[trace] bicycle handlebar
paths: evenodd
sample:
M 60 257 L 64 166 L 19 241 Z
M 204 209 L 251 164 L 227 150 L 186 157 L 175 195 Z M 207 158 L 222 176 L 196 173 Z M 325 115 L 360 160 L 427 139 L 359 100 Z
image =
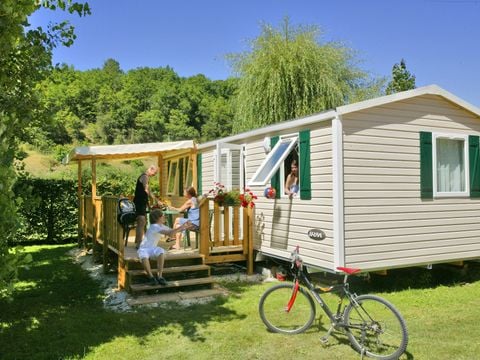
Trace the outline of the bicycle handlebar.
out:
M 292 268 L 297 267 L 295 268 L 301 269 L 303 265 L 303 261 L 300 256 L 299 253 L 299 246 L 297 245 L 295 249 L 291 252 L 291 256 L 290 257 L 292 265 Z

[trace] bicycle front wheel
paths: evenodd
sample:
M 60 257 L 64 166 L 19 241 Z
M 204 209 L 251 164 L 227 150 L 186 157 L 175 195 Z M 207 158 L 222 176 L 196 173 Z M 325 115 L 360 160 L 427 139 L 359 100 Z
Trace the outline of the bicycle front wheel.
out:
M 345 310 L 344 317 L 348 337 L 354 349 L 359 352 L 373 358 L 386 360 L 397 359 L 403 354 L 406 349 L 408 341 L 408 334 L 405 322 L 398 310 L 390 303 L 384 299 L 373 295 L 361 295 L 355 299 L 358 305 L 350 303 Z
M 260 299 L 259 308 L 260 317 L 269 330 L 273 332 L 289 334 L 298 334 L 308 329 L 314 321 L 315 315 L 315 305 L 312 298 L 307 291 L 300 287 L 294 298 L 295 285 L 291 283 L 282 283 L 267 290 Z M 289 311 L 287 311 L 288 305 L 293 299 L 294 301 Z

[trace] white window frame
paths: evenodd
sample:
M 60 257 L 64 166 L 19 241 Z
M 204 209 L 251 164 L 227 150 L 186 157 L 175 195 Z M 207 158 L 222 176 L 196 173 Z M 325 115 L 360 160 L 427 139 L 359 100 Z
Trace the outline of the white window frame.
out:
M 291 152 L 293 148 L 298 142 L 299 133 L 284 135 L 279 138 L 279 140 L 271 150 L 265 159 L 258 168 L 248 183 L 249 186 L 265 186 L 271 179 L 279 168 L 283 165 L 285 160 Z M 286 150 L 275 164 L 267 175 L 262 181 L 258 180 L 256 181 L 254 180 L 259 174 L 263 169 L 272 157 L 275 152 L 285 139 L 293 139 L 289 145 Z
M 469 159 L 468 146 L 468 135 L 448 133 L 432 133 L 432 160 L 433 194 L 434 198 L 451 197 L 469 197 L 470 195 Z M 437 191 L 437 139 L 464 140 L 464 159 L 465 191 L 461 192 L 441 192 Z
M 240 177 L 239 182 L 241 188 L 237 190 L 243 191 L 244 187 L 244 173 L 245 169 L 244 162 L 245 145 L 243 143 L 242 145 L 227 143 L 221 143 L 217 143 L 214 155 L 214 181 L 222 183 L 226 188 L 228 190 L 232 190 L 233 185 L 232 180 L 232 169 L 233 157 L 232 150 L 236 150 L 240 151 L 240 159 L 239 157 L 240 164 L 239 173 Z M 221 156 L 226 155 L 227 162 L 226 166 L 227 168 L 227 179 L 223 179 L 221 175 Z
M 286 158 L 290 155 L 297 145 L 298 147 L 298 156 L 297 163 L 298 173 L 297 171 L 298 179 L 298 192 L 295 196 L 300 196 L 300 184 L 301 180 L 299 174 L 300 176 L 300 151 L 298 139 L 297 138 L 297 143 L 290 149 L 287 155 L 283 161 L 282 162 L 279 168 L 280 174 L 280 186 L 281 198 L 290 198 L 288 197 L 290 196 L 285 193 L 285 185 L 286 179 L 289 173 L 289 170 L 286 174 L 285 167 L 285 162 Z M 290 137 L 293 135 L 289 135 L 287 136 L 281 136 L 280 138 Z
M 176 195 L 178 191 L 178 187 L 179 167 L 179 163 L 178 158 L 177 160 L 173 160 L 170 162 L 170 166 L 167 181 L 167 195 Z M 171 192 L 169 188 L 171 178 L 172 176 L 172 170 L 175 163 L 176 167 L 174 182 L 174 188 Z

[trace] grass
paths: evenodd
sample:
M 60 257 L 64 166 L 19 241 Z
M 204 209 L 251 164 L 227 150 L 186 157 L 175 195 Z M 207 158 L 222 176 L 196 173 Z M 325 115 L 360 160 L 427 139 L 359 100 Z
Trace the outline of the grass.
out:
M 305 359 L 358 359 L 359 355 L 352 350 L 343 334 L 336 334 L 324 348 L 318 338 L 325 333 L 328 324 L 324 316 L 305 334 L 289 336 L 268 333 L 258 317 L 257 309 L 259 297 L 271 284 L 256 284 L 237 283 L 225 284 L 231 292 L 230 297 L 207 304 L 184 307 L 173 304 L 161 307 L 141 309 L 133 313 L 115 313 L 104 309 L 102 305 L 102 289 L 77 265 L 72 263 L 66 253 L 72 246 L 33 246 L 25 249 L 34 256 L 34 262 L 29 269 L 22 269 L 13 302 L 0 301 L 0 359 L 261 359 L 290 359 L 294 357 Z M 397 277 L 375 278 L 369 283 L 359 282 L 353 288 L 380 294 L 395 304 L 405 317 L 409 329 L 410 341 L 407 352 L 401 359 L 476 359 L 480 351 L 480 328 L 478 324 L 480 320 L 480 264 L 471 262 L 469 272 L 465 273 L 448 268 L 430 272 L 422 268 L 398 272 Z M 334 304 L 334 295 L 328 295 L 327 302 Z

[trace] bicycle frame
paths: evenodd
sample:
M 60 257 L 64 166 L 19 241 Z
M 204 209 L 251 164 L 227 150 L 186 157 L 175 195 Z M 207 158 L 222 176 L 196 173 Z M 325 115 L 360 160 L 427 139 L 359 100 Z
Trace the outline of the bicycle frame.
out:
M 292 252 L 289 278 L 293 278 L 293 284 L 278 285 L 266 291 L 260 300 L 259 309 L 261 318 L 270 331 L 291 334 L 298 334 L 309 328 L 315 319 L 315 301 L 319 304 L 326 315 L 330 320 L 330 326 L 326 334 L 320 339 L 323 344 L 328 343 L 328 337 L 336 330 L 340 330 L 348 336 L 353 348 L 361 354 L 381 359 L 397 359 L 406 349 L 408 342 L 408 334 L 404 319 L 396 308 L 386 300 L 378 296 L 365 294 L 359 296 L 350 291 L 348 277 L 360 271 L 359 269 L 340 267 L 336 268 L 345 274 L 342 283 L 326 287 L 315 286 L 298 253 L 298 248 Z M 330 307 L 321 296 L 326 293 L 334 293 L 339 296 L 338 305 Z M 298 314 L 309 309 L 309 316 L 305 318 Z M 298 310 L 294 305 L 299 298 Z M 282 310 L 293 315 L 281 314 Z M 281 319 L 287 319 L 284 324 Z M 385 314 L 388 319 L 383 319 Z M 271 308 L 265 310 L 267 306 Z
M 303 265 L 294 273 L 294 284 L 295 282 L 294 290 L 285 311 L 290 311 L 294 304 L 298 290 L 301 285 L 305 285 L 331 321 L 331 322 L 337 326 L 341 324 L 338 317 L 342 310 L 343 300 L 347 297 L 350 301 L 354 301 L 354 295 L 348 291 L 347 275 L 345 275 L 343 284 L 330 286 L 327 290 L 316 288 L 303 268 Z M 340 297 L 335 314 L 328 305 L 322 298 L 320 292 L 325 293 L 333 292 L 338 293 Z

